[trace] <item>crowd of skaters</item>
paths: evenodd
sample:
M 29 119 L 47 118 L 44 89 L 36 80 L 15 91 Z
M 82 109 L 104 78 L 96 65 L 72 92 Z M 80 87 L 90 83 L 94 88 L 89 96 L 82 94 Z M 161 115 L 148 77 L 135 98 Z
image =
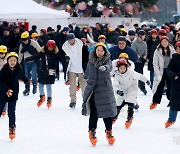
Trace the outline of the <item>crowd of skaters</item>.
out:
M 47 92 L 47 107 L 50 108 L 52 104 L 52 86 L 55 82 L 55 79 L 59 80 L 59 62 L 63 65 L 64 80 L 65 84 L 70 85 L 69 91 L 70 99 L 69 108 L 76 108 L 76 90 L 81 88 L 83 98 L 82 115 L 90 115 L 89 122 L 89 139 L 94 146 L 98 140 L 95 135 L 96 131 L 98 118 L 103 118 L 106 129 L 106 136 L 110 144 L 114 143 L 115 139 L 112 135 L 112 125 L 116 120 L 123 106 L 128 104 L 128 112 L 127 119 L 125 123 L 126 128 L 129 128 L 133 119 L 134 110 L 139 108 L 137 101 L 137 93 L 138 87 L 146 96 L 147 92 L 145 82 L 152 89 L 153 95 L 152 102 L 149 109 L 154 109 L 159 105 L 166 86 L 166 93 L 170 108 L 169 113 L 169 117 L 165 125 L 166 128 L 172 125 L 176 121 L 177 113 L 180 109 L 178 92 L 180 89 L 179 67 L 180 47 L 180 30 L 176 29 L 173 22 L 163 24 L 161 28 L 155 26 L 151 26 L 134 24 L 134 28 L 127 31 L 123 25 L 118 25 L 116 29 L 109 27 L 109 24 L 103 25 L 97 22 L 95 27 L 79 26 L 74 26 L 70 24 L 66 27 L 61 28 L 61 25 L 57 25 L 56 31 L 51 27 L 37 31 L 37 26 L 34 24 L 29 32 L 24 30 L 23 26 L 11 25 L 4 21 L 0 28 L 0 65 L 2 69 L 0 76 L 0 89 L 2 89 L 2 85 L 10 84 L 5 82 L 6 73 L 2 73 L 5 66 L 9 66 L 12 71 L 16 69 L 16 64 L 12 69 L 11 64 L 11 60 L 14 56 L 17 60 L 18 66 L 18 70 L 22 69 L 25 76 L 16 79 L 22 79 L 25 83 L 25 89 L 23 92 L 24 96 L 29 96 L 32 78 L 32 93 L 36 94 L 38 85 L 40 96 L 37 106 L 40 107 L 46 100 L 44 86 L 46 86 Z M 16 127 L 15 120 L 15 105 L 18 97 L 12 98 L 14 86 L 5 92 L 6 97 L 0 95 L 0 113 L 5 114 L 8 102 L 9 127 L 12 135 L 12 131 Z M 147 62 L 150 73 L 150 82 L 143 74 L 143 68 Z M 15 102 L 11 109 L 10 102 Z M 113 77 L 114 84 L 112 86 L 111 77 Z

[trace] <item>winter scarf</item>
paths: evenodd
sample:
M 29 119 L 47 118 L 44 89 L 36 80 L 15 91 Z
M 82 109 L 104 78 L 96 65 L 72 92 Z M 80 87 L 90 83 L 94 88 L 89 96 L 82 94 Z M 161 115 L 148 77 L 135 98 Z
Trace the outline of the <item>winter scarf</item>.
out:
M 107 51 L 104 55 L 103 57 L 99 58 L 97 57 L 95 51 L 92 51 L 89 56 L 89 61 L 94 64 L 96 68 L 98 68 L 103 65 L 105 65 L 110 58 L 111 56 L 109 52 Z

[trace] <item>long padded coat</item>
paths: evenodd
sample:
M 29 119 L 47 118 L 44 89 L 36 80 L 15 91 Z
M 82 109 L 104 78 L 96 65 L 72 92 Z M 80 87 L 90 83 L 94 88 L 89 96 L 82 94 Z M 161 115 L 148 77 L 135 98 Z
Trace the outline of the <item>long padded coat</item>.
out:
M 155 94 L 158 86 L 161 80 L 159 80 L 159 76 L 162 80 L 162 78 L 164 70 L 164 58 L 162 54 L 162 50 L 160 47 L 159 49 L 157 48 L 154 53 L 153 60 L 154 74 L 154 78 L 152 90 L 153 94 Z M 172 54 L 176 53 L 175 52 L 175 50 L 171 45 L 170 48 L 170 52 L 171 50 L 170 55 L 171 59 L 172 58 Z
M 173 111 L 180 111 L 180 55 L 178 54 L 173 54 L 172 58 L 168 66 L 167 71 L 168 76 L 172 79 L 171 91 L 170 96 L 170 106 Z M 178 79 L 175 80 L 175 76 L 178 76 Z
M 106 71 L 102 71 L 98 69 L 99 67 L 100 66 L 96 67 L 95 62 L 98 58 L 95 55 L 95 51 L 94 51 L 90 53 L 89 61 L 87 67 L 86 74 L 85 72 L 85 77 L 87 80 L 87 85 L 85 89 L 83 100 L 83 108 L 86 112 L 86 113 L 82 115 L 89 115 L 90 110 L 89 105 L 89 100 L 92 95 L 93 94 L 96 107 L 97 111 L 97 114 L 98 118 L 103 118 L 114 117 L 117 113 L 117 108 L 114 95 L 113 90 L 112 84 L 110 76 L 110 72 L 112 68 L 112 64 L 110 58 L 110 54 L 111 53 L 107 52 L 105 57 L 103 61 L 103 65 L 106 67 Z

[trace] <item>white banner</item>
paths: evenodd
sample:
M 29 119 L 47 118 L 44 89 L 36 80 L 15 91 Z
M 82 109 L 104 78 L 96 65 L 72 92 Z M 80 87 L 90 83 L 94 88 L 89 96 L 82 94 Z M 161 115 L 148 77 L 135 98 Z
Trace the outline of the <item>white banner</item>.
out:
M 130 29 L 133 29 L 133 24 L 138 23 L 139 25 L 140 21 L 140 18 L 131 18 L 115 17 L 109 17 L 111 18 L 107 17 L 70 17 L 69 20 L 69 24 L 77 25 L 80 26 L 84 25 L 88 26 L 92 26 L 94 27 L 96 23 L 107 24 L 109 24 L 111 28 L 115 28 L 119 25 L 124 25 L 127 31 Z

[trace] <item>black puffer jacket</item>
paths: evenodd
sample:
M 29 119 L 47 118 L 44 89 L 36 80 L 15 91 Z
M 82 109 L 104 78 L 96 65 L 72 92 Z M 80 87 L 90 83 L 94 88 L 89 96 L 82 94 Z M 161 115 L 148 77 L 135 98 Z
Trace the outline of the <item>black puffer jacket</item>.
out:
M 113 32 L 108 33 L 107 37 L 107 41 L 108 43 L 117 45 L 118 43 L 118 38 L 120 35 L 117 31 L 113 31 Z
M 19 80 L 21 80 L 25 82 L 26 83 L 28 81 L 24 74 L 23 75 L 22 70 L 20 66 L 19 65 L 19 64 L 16 66 L 14 70 L 11 70 L 8 65 L 9 64 L 5 64 L 1 70 L 0 73 L 0 102 L 9 102 L 18 100 L 19 88 Z M 9 89 L 13 90 L 12 96 L 10 97 L 6 96 L 8 95 L 6 94 Z
M 180 111 L 180 55 L 178 54 L 173 54 L 167 69 L 167 73 L 168 75 L 172 80 L 171 90 L 170 97 L 170 107 L 171 107 L 173 111 Z M 178 79 L 175 80 L 175 76 L 178 76 Z
M 16 34 L 12 33 L 14 34 L 10 34 L 10 38 L 9 42 L 10 40 L 9 46 L 10 44 L 9 49 L 9 51 L 16 51 L 16 49 L 14 48 L 16 48 L 19 41 L 20 41 L 21 37 L 20 33 Z
M 92 95 L 93 94 L 96 107 L 97 111 L 97 115 L 99 118 L 103 118 L 114 117 L 117 113 L 117 111 L 115 99 L 113 90 L 112 85 L 110 74 L 111 68 L 112 68 L 112 64 L 110 58 L 110 54 L 108 51 L 102 60 L 101 58 L 101 60 L 95 56 L 95 51 L 94 51 L 90 53 L 89 61 L 88 63 L 86 72 L 85 77 L 87 80 L 87 85 L 84 93 L 83 102 L 83 108 L 82 113 L 84 115 L 88 115 L 89 111 L 89 100 Z M 102 66 L 102 65 L 106 67 L 106 71 L 103 71 L 99 70 L 99 67 Z M 86 111 L 86 113 L 83 112 L 84 111 Z
M 59 50 L 60 58 L 61 56 L 61 60 L 62 62 L 62 58 L 63 60 L 65 56 L 66 55 L 64 51 L 62 50 L 62 46 L 66 41 L 66 36 L 67 35 L 63 34 L 62 30 L 60 33 L 56 33 L 55 37 L 54 38 L 55 41 Z
M 147 42 L 147 59 L 149 60 L 148 65 L 148 69 L 149 71 L 153 71 L 154 70 L 153 65 L 153 59 L 154 53 L 159 43 L 158 39 L 157 38 L 154 42 L 152 39 L 152 38 L 151 36 Z

